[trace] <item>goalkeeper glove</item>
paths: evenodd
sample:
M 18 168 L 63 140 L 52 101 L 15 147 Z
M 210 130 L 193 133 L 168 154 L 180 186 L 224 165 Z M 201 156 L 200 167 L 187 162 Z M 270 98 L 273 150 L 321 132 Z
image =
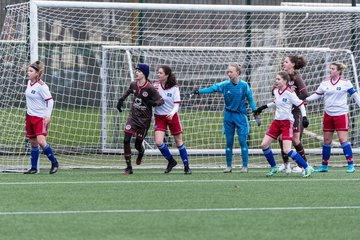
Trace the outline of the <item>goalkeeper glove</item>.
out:
M 264 105 L 260 107 L 255 110 L 257 114 L 261 114 L 261 112 L 267 108 L 267 105 Z
M 119 112 L 122 112 L 122 109 L 124 100 L 121 98 L 118 100 L 117 106 L 116 107 Z
M 259 116 L 260 115 L 258 115 L 256 110 L 253 111 L 253 116 L 256 123 L 258 127 L 259 126 L 261 125 L 261 120 Z
M 304 128 L 307 128 L 309 126 L 309 122 L 306 116 L 304 116 L 302 120 L 302 124 Z

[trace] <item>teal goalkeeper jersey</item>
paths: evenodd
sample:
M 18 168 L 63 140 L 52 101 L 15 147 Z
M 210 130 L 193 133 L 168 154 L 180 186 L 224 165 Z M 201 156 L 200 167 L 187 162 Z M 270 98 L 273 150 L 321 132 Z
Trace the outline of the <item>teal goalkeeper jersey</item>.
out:
M 256 106 L 254 102 L 251 90 L 249 86 L 245 81 L 241 80 L 236 84 L 232 83 L 231 80 L 226 80 L 215 84 L 207 88 L 200 89 L 198 94 L 204 94 L 216 92 L 220 92 L 223 94 L 225 102 L 225 110 L 246 114 L 247 114 L 246 102 L 247 100 L 252 110 L 254 111 L 256 110 Z

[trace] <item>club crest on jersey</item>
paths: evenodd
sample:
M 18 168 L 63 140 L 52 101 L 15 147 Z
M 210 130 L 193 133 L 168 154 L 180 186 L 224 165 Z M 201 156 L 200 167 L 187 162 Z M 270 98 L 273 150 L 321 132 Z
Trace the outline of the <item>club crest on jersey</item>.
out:
M 341 89 L 341 87 L 336 87 L 336 90 L 340 91 Z
M 37 92 L 35 90 L 31 90 L 31 94 L 35 94 Z
M 149 96 L 148 95 L 148 92 L 145 91 L 141 94 L 145 97 Z
M 167 97 L 171 97 L 170 98 L 172 97 L 172 93 L 167 93 Z
M 287 102 L 289 100 L 286 98 L 282 98 L 282 102 Z
M 131 129 L 131 125 L 126 125 L 125 128 L 126 130 L 130 130 Z

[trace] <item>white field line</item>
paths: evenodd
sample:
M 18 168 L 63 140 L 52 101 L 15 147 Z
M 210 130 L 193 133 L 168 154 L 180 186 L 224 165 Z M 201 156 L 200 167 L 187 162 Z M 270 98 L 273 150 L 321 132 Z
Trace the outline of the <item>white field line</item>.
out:
M 53 211 L 31 212 L 0 212 L 0 216 L 9 215 L 53 215 L 76 214 L 92 214 L 115 213 L 152 213 L 175 212 L 230 212 L 253 211 L 301 211 L 312 210 L 310 211 L 317 210 L 337 210 L 360 209 L 360 206 L 320 206 L 318 207 L 275 207 L 269 208 L 265 207 L 261 208 L 226 208 L 190 209 L 143 209 L 123 210 L 119 209 L 109 210 L 82 210 L 60 211 Z
M 360 181 L 360 178 L 340 179 L 319 179 L 309 178 L 305 179 L 301 177 L 298 179 L 290 179 L 286 178 L 280 179 L 272 179 L 263 177 L 264 179 L 225 179 L 221 180 L 221 179 L 214 180 L 208 179 L 210 180 L 133 180 L 105 181 L 62 181 L 54 182 L 50 181 L 42 182 L 0 182 L 0 186 L 3 185 L 50 185 L 57 184 L 61 185 L 72 184 L 131 184 L 142 183 L 140 184 L 149 183 L 167 183 L 165 184 L 172 183 L 204 183 L 225 182 L 239 182 L 243 183 L 250 182 L 261 182 L 261 183 L 265 182 L 269 183 L 274 182 L 282 182 L 286 183 L 291 182 L 310 182 L 308 181 L 314 182 L 343 181 Z

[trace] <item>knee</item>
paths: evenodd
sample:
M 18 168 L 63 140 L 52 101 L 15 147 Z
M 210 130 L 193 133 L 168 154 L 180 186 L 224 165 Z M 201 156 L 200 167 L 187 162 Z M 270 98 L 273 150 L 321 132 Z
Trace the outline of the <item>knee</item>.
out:
M 155 143 L 157 147 L 158 145 L 158 147 L 162 145 L 163 143 L 163 139 L 155 139 Z

